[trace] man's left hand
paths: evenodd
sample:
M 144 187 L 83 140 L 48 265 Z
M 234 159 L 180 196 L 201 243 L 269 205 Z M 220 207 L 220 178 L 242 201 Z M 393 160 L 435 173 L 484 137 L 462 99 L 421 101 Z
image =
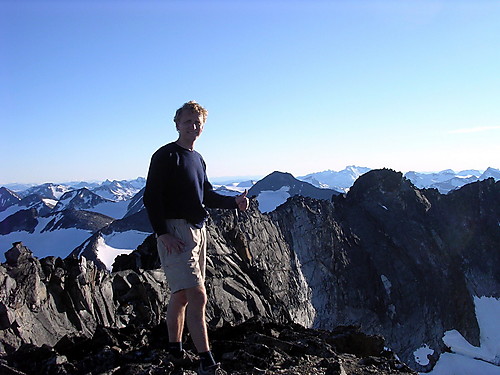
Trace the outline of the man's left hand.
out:
M 236 202 L 240 211 L 244 211 L 248 209 L 249 205 L 249 199 L 247 198 L 247 194 L 248 192 L 245 188 L 245 191 L 241 194 L 235 197 Z

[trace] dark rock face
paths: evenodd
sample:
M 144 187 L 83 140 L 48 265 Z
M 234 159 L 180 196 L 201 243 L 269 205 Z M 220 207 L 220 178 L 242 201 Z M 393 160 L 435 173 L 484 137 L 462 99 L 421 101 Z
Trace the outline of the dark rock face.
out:
M 479 332 L 474 313 L 473 297 L 485 295 L 499 298 L 500 285 L 498 245 L 500 241 L 500 184 L 491 179 L 472 184 L 444 196 L 433 190 L 418 190 L 399 173 L 380 169 L 363 175 L 346 195 L 335 197 L 333 202 L 295 196 L 269 215 L 259 213 L 255 200 L 247 212 L 212 210 L 207 227 L 209 235 L 207 275 L 208 321 L 214 332 L 225 332 L 257 317 L 278 326 L 256 331 L 265 337 L 241 331 L 238 335 L 248 341 L 235 340 L 230 348 L 219 338 L 230 333 L 213 333 L 214 346 L 231 368 L 232 357 L 239 363 L 252 362 L 255 358 L 272 358 L 273 366 L 286 364 L 291 373 L 299 373 L 300 364 L 281 352 L 285 348 L 299 352 L 302 359 L 313 354 L 292 344 L 280 343 L 292 333 L 282 334 L 281 324 L 294 328 L 315 349 L 311 336 L 322 338 L 320 331 L 302 331 L 293 324 L 331 331 L 338 326 L 360 325 L 362 333 L 385 336 L 388 346 L 413 368 L 427 370 L 414 362 L 413 352 L 425 343 L 439 352 L 444 331 L 457 329 L 474 345 L 478 344 Z M 61 341 L 65 336 L 77 346 L 93 338 L 99 330 L 116 333 L 98 354 L 111 363 L 129 352 L 118 335 L 136 326 L 146 330 L 161 324 L 169 292 L 156 252 L 156 239 L 152 235 L 130 255 L 117 257 L 112 273 L 104 271 L 85 259 L 35 258 L 18 243 L 8 262 L 0 266 L 0 352 L 13 354 L 25 344 L 38 346 L 49 345 L 53 361 L 64 361 Z M 329 356 L 330 339 L 325 339 L 325 352 L 305 362 L 325 373 L 339 373 L 338 363 Z M 161 364 L 161 355 L 154 361 L 138 355 L 142 364 L 135 363 L 115 373 L 155 373 Z M 377 355 L 356 352 L 352 360 L 361 366 L 382 365 L 388 371 L 398 370 Z M 135 221 L 146 220 L 145 212 L 139 212 L 117 225 L 122 229 L 135 228 Z M 249 342 L 261 345 L 252 352 L 244 352 Z M 350 332 L 348 341 L 364 334 Z M 36 350 L 25 345 L 23 350 Z
M 94 232 L 112 222 L 114 219 L 101 214 L 89 211 L 68 209 L 60 212 L 52 213 L 42 217 L 49 220 L 43 228 L 39 227 L 40 232 L 51 231 L 62 229 L 74 228 L 86 230 L 90 232 Z M 39 223 L 39 219 L 42 218 L 36 208 L 29 208 L 31 209 L 20 210 L 4 219 L 0 224 L 0 235 L 3 235 L 18 231 L 24 231 L 32 233 L 36 230 Z
M 94 212 L 82 210 L 75 210 L 69 209 L 64 211 L 56 212 L 45 217 L 51 219 L 41 231 L 51 231 L 59 229 L 63 229 L 74 228 L 86 230 L 90 232 L 94 232 L 113 221 L 114 219 L 102 214 Z
M 144 209 L 143 198 L 145 188 L 142 188 L 130 201 L 127 208 L 127 212 L 124 216 L 124 218 L 137 213 Z
M 32 208 L 30 209 L 20 210 L 4 219 L 4 220 L 0 222 L 0 235 L 4 235 L 8 234 L 12 232 L 21 231 L 26 231 L 32 234 L 38 224 L 38 213 L 36 209 Z
M 496 182 L 491 178 L 480 182 L 476 182 L 465 186 L 459 190 L 451 192 L 445 196 L 436 194 L 432 195 L 432 207 L 430 211 L 434 218 L 435 225 L 440 228 L 439 235 L 439 242 L 444 250 L 460 260 L 460 265 L 465 275 L 466 287 L 473 295 L 498 296 L 500 289 L 500 274 L 498 265 L 500 264 L 500 254 L 498 250 L 500 242 L 500 182 Z
M 149 222 L 147 214 L 145 210 L 142 210 L 138 212 L 127 216 L 122 219 L 115 220 L 109 225 L 101 229 L 104 234 L 109 234 L 113 232 L 125 232 L 131 230 L 135 230 L 152 233 L 152 228 Z
M 498 221 L 500 214 L 500 184 L 490 180 L 473 184 L 447 195 L 442 195 L 433 190 L 418 190 L 398 173 L 388 170 L 370 171 L 358 179 L 348 194 L 335 199 L 333 204 L 297 197 L 277 209 L 272 215 L 300 262 L 307 282 L 312 291 L 312 303 L 316 311 L 315 327 L 333 329 L 332 324 L 361 324 L 364 332 L 383 334 L 389 345 L 406 362 L 415 368 L 426 370 L 415 363 L 412 354 L 423 342 L 437 349 L 443 346 L 441 339 L 446 330 L 457 329 L 474 345 L 479 345 L 479 331 L 475 315 L 473 296 L 500 296 L 498 243 L 500 243 Z

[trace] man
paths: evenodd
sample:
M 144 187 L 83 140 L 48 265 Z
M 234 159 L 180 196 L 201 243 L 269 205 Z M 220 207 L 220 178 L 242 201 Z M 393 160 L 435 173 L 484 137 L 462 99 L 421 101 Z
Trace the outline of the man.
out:
M 230 197 L 217 194 L 207 179 L 205 163 L 201 155 L 194 150 L 194 144 L 203 131 L 207 116 L 207 110 L 194 101 L 189 101 L 177 110 L 174 119 L 179 136 L 177 140 L 162 147 L 154 153 L 152 157 L 143 198 L 153 230 L 156 234 L 158 251 L 162 266 L 171 289 L 171 295 L 167 310 L 167 320 L 170 354 L 176 358 L 181 358 L 185 355 L 182 346 L 182 333 L 185 320 L 200 358 L 200 366 L 198 371 L 199 375 L 223 374 L 219 364 L 215 362 L 209 347 L 205 315 L 205 309 L 207 298 L 204 283 L 205 277 L 206 233 L 204 224 L 208 214 L 204 207 L 247 210 L 249 203 L 246 192 L 236 197 Z

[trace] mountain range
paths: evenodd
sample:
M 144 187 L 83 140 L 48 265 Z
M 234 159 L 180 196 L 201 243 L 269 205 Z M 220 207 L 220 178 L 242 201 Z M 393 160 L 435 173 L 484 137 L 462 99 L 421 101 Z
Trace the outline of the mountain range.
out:
M 133 180 L 112 181 L 108 180 L 101 183 L 80 181 L 61 184 L 48 183 L 32 186 L 13 184 L 0 187 L 0 255 L 15 242 L 22 242 L 31 248 L 35 255 L 41 257 L 51 255 L 64 257 L 71 253 L 84 252 L 93 259 L 99 248 L 102 259 L 106 259 L 106 267 L 110 267 L 114 258 L 113 254 L 126 253 L 135 249 L 147 236 L 151 230 L 146 218 L 144 223 L 138 223 L 138 216 L 133 215 L 143 210 L 142 197 L 145 179 L 141 177 Z M 331 170 L 313 173 L 295 178 L 291 174 L 277 171 L 259 180 L 225 181 L 223 185 L 214 185 L 219 193 L 230 195 L 237 195 L 247 188 L 250 196 L 254 196 L 259 203 L 260 211 L 266 213 L 273 211 L 291 197 L 297 195 L 321 199 L 330 199 L 337 194 L 345 194 L 359 177 L 371 169 L 363 167 L 349 166 L 338 172 Z M 449 170 L 433 173 L 407 172 L 404 176 L 419 188 L 435 188 L 441 193 L 447 193 L 466 184 L 492 177 L 496 180 L 500 179 L 500 170 L 489 168 L 483 172 L 472 170 L 456 172 Z M 65 223 L 60 225 L 47 225 L 52 222 Z M 15 191 L 8 188 L 15 187 Z M 135 219 L 135 224 L 130 224 Z
M 500 328 L 498 324 L 500 309 L 500 254 L 497 247 L 500 242 L 500 183 L 493 178 L 473 182 L 444 194 L 433 188 L 418 188 L 401 173 L 382 168 L 361 174 L 346 193 L 328 191 L 324 197 L 309 197 L 302 195 L 311 186 L 285 173 L 275 172 L 253 185 L 250 210 L 241 214 L 233 210 L 211 210 L 207 224 L 209 261 L 207 265 L 207 321 L 212 328 L 234 327 L 256 317 L 287 325 L 294 331 L 301 331 L 295 324 L 320 330 L 301 344 L 288 344 L 278 328 L 252 336 L 253 342 L 266 344 L 251 355 L 264 355 L 266 347 L 282 353 L 297 352 L 301 348 L 319 348 L 317 353 L 309 351 L 307 358 L 317 358 L 326 343 L 314 344 L 323 330 L 332 331 L 338 326 L 357 326 L 366 334 L 383 336 L 388 347 L 413 369 L 433 374 L 498 374 L 500 370 Z M 110 222 L 93 234 L 64 259 L 51 256 L 38 260 L 18 242 L 6 254 L 7 262 L 0 265 L 0 338 L 5 348 L 19 348 L 18 359 L 31 347 L 22 344 L 49 345 L 61 354 L 70 343 L 80 343 L 105 329 L 122 329 L 128 332 L 161 322 L 168 290 L 159 266 L 155 243 L 137 192 L 133 206 L 134 212 Z M 16 225 L 40 232 L 69 230 L 66 215 L 77 224 L 85 210 L 67 209 L 44 217 L 22 213 Z M 278 195 L 285 190 L 290 196 L 272 210 L 262 213 L 259 199 L 273 191 Z M 131 242 L 134 236 L 144 236 L 133 251 L 109 260 L 104 258 Z M 362 359 L 364 364 L 380 363 L 376 356 Z M 323 373 L 343 373 L 338 363 L 334 367 Z M 356 341 L 356 335 L 339 335 L 337 339 L 351 340 Z M 229 345 L 220 350 L 227 356 L 235 349 Z M 320 367 L 328 366 L 328 358 L 322 357 Z M 108 333 L 108 348 L 116 345 Z M 252 332 L 240 331 L 241 337 Z
M 473 170 L 465 170 L 457 172 L 449 169 L 438 172 L 427 172 L 429 173 L 410 171 L 405 173 L 404 177 L 408 179 L 418 188 L 433 188 L 444 194 L 470 183 L 477 181 L 481 181 L 491 177 L 496 180 L 500 179 L 500 170 L 489 167 L 485 171 Z M 343 192 L 347 192 L 359 176 L 371 170 L 370 168 L 353 166 L 349 166 L 339 172 L 329 170 L 310 174 L 297 178 L 300 180 L 308 182 L 315 186 L 322 188 L 328 188 Z

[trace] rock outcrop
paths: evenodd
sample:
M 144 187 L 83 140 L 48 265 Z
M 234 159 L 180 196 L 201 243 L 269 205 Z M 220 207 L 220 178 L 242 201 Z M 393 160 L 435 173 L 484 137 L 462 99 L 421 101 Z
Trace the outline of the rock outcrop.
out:
M 166 290 L 163 274 L 159 271 L 145 271 L 138 273 L 131 271 L 119 272 L 113 275 L 98 269 L 84 258 L 79 259 L 47 257 L 40 260 L 33 257 L 30 251 L 18 242 L 6 255 L 7 262 L 0 266 L 0 352 L 8 352 L 26 343 L 39 346 L 44 345 L 54 346 L 62 336 L 74 334 L 92 336 L 97 326 L 102 326 L 119 328 L 131 323 L 158 322 L 164 305 Z
M 18 347 L 23 343 L 54 345 L 64 335 L 79 333 L 90 336 L 97 326 L 120 328 L 130 324 L 159 324 L 168 296 L 168 287 L 158 263 L 154 236 L 150 236 L 132 256 L 118 257 L 113 274 L 99 269 L 92 262 L 88 262 L 85 257 L 78 259 L 49 257 L 39 260 L 33 257 L 28 249 L 18 242 L 6 255 L 8 262 L 0 266 L 0 283 L 2 290 L 0 301 L 0 319 L 3 323 L 0 335 L 5 352 Z M 245 239 L 229 228 L 234 220 L 233 214 L 221 216 L 216 211 L 213 216 L 219 221 L 220 229 L 212 221 L 209 226 L 210 238 L 207 288 L 210 301 L 207 310 L 209 324 L 213 327 L 219 327 L 225 324 L 238 324 L 257 316 L 279 322 L 298 322 L 310 327 L 314 318 L 314 312 L 309 302 L 308 290 L 288 248 L 270 219 L 253 210 L 254 222 L 253 235 L 250 230 L 246 231 Z M 237 252 L 230 241 L 239 243 Z M 268 240 L 263 242 L 260 237 L 264 234 Z M 220 232 L 225 231 L 226 239 Z
M 353 327 L 342 327 L 332 332 L 307 329 L 298 325 L 285 325 L 253 319 L 235 327 L 225 326 L 210 332 L 215 357 L 222 360 L 226 371 L 233 375 L 254 374 L 263 374 L 274 375 L 280 374 L 299 375 L 329 374 L 333 375 L 352 374 L 366 375 L 375 373 L 380 375 L 399 374 L 417 374 L 395 358 L 393 353 L 385 349 L 383 338 L 376 336 L 367 336 Z M 196 374 L 198 363 L 193 348 L 189 340 L 185 340 L 184 347 L 187 351 L 187 358 L 175 364 L 169 361 L 166 350 L 167 342 L 166 327 L 163 323 L 156 326 L 139 327 L 131 325 L 121 329 L 98 327 L 91 337 L 68 335 L 60 339 L 53 348 L 46 346 L 38 347 L 31 344 L 24 344 L 17 350 L 0 360 L 0 373 L 8 375 L 69 374 L 122 375 L 151 375 Z

